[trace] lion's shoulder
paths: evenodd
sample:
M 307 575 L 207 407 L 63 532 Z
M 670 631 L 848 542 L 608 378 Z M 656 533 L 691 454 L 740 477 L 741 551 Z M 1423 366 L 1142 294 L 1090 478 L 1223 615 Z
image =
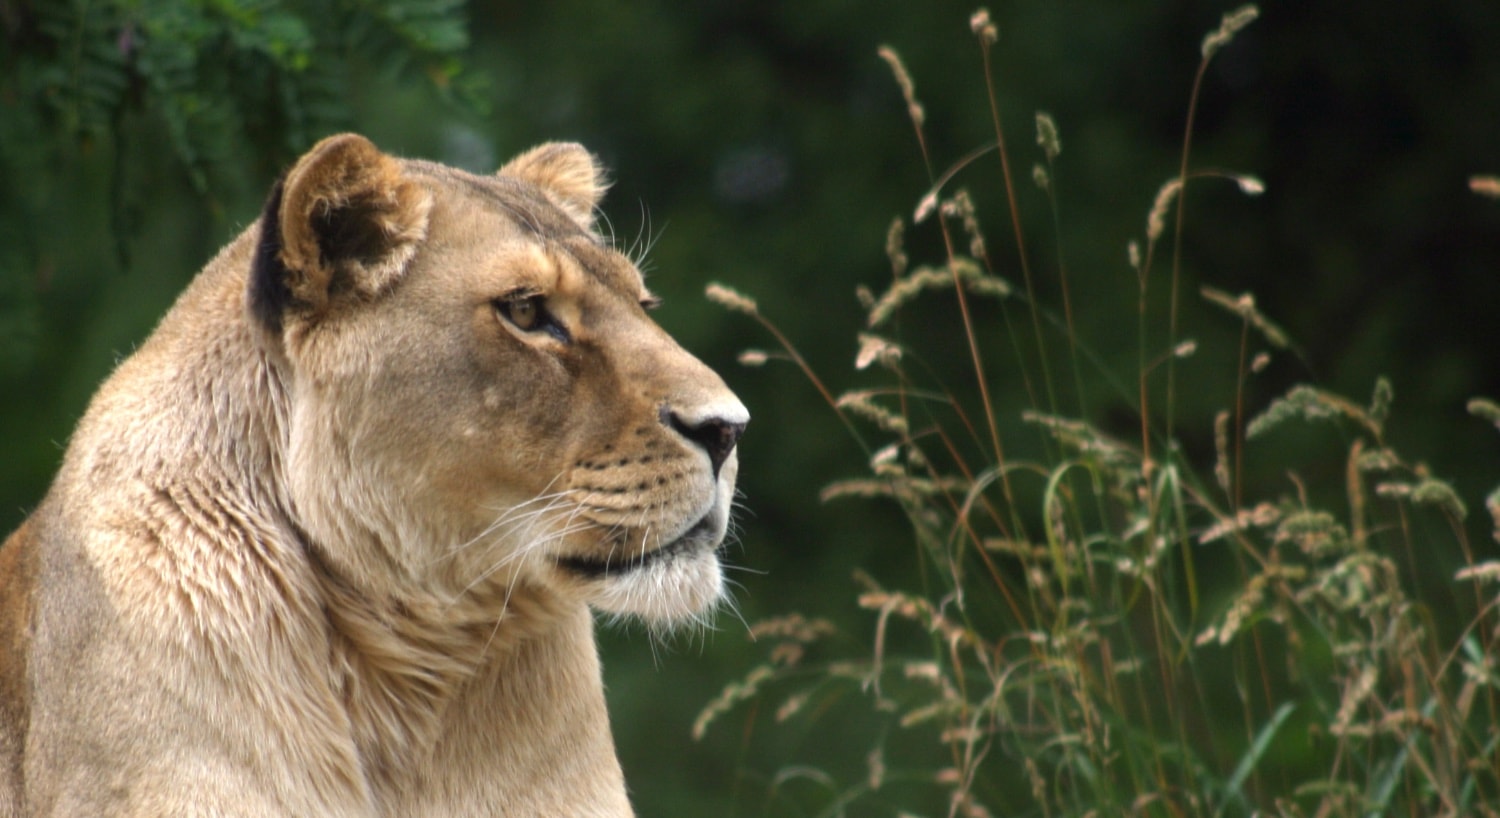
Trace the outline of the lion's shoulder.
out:
M 0 818 L 19 814 L 19 805 L 8 800 L 19 795 L 22 776 L 22 750 L 29 721 L 30 702 L 25 680 L 30 639 L 36 569 L 37 539 L 34 520 L 28 520 L 0 546 Z

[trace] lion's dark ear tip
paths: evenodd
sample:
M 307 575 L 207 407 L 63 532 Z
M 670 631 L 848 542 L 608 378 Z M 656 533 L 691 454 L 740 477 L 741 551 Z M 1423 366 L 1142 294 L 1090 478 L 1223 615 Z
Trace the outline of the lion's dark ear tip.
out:
M 280 334 L 282 318 L 291 301 L 291 293 L 286 281 L 287 271 L 281 259 L 280 213 L 285 176 L 274 184 L 259 221 L 259 232 L 248 280 L 247 306 L 252 319 L 272 334 Z

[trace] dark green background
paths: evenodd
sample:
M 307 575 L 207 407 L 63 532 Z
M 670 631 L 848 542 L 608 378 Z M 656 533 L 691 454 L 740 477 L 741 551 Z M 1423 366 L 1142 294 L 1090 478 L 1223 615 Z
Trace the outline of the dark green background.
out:
M 888 43 L 904 55 L 928 114 L 928 137 L 939 169 L 992 137 L 978 49 L 967 25 L 973 5 L 942 1 L 474 3 L 465 10 L 471 43 L 462 57 L 482 108 L 445 99 L 418 70 L 392 72 L 376 55 L 356 59 L 336 90 L 348 106 L 332 118 L 392 151 L 485 171 L 542 139 L 578 139 L 603 156 L 617 183 L 604 206 L 621 244 L 648 240 L 650 285 L 667 299 L 658 320 L 730 380 L 755 415 L 742 447 L 742 538 L 732 554 L 740 615 L 746 621 L 795 610 L 836 620 L 850 649 L 866 641 L 873 619 L 855 608 L 851 571 L 860 566 L 897 585 L 916 563 L 902 519 L 891 508 L 849 501 L 821 506 L 819 488 L 864 469 L 863 454 L 792 367 L 739 368 L 736 353 L 771 343 L 749 320 L 706 303 L 701 290 L 712 279 L 753 295 L 835 387 L 861 384 L 851 365 L 863 314 L 852 291 L 889 280 L 883 238 L 893 216 L 909 216 L 929 183 L 899 94 L 875 48 Z M 1184 244 L 1185 334 L 1201 341 L 1198 355 L 1180 364 L 1179 427 L 1189 453 L 1212 455 L 1211 415 L 1232 400 L 1236 322 L 1197 301 L 1197 284 L 1255 293 L 1262 308 L 1292 333 L 1306 360 L 1282 355 L 1256 384 L 1253 405 L 1309 379 L 1363 401 L 1381 372 L 1397 387 L 1392 437 L 1402 452 L 1454 480 L 1474 511 L 1499 476 L 1500 437 L 1463 412 L 1469 396 L 1500 393 L 1500 204 L 1468 192 L 1470 174 L 1500 171 L 1500 5 L 1491 1 L 1316 3 L 1287 0 L 1261 3 L 1262 17 L 1217 57 L 1205 81 L 1192 164 L 1256 174 L 1268 188 L 1258 199 L 1211 180 L 1190 188 Z M 10 72 L 27 49 L 29 3 L 0 0 L 5 34 L 0 114 L 0 324 L 0 528 L 11 529 L 40 498 L 94 386 L 138 343 L 206 258 L 253 219 L 273 175 L 301 146 L 259 122 L 209 176 L 207 191 L 194 188 L 150 104 L 127 111 L 104 141 L 19 116 L 33 104 Z M 1064 144 L 1055 177 L 1079 333 L 1125 381 L 1134 379 L 1136 286 L 1124 248 L 1140 236 L 1156 189 L 1178 169 L 1186 104 L 1201 39 L 1232 6 L 1215 2 L 996 2 L 995 77 L 1042 300 L 1057 304 L 1057 249 L 1045 200 L 1029 182 L 1036 109 L 1053 113 Z M 745 707 L 694 744 L 687 731 L 702 704 L 761 658 L 739 617 L 721 615 L 715 633 L 673 640 L 664 651 L 632 627 L 608 628 L 601 641 L 620 752 L 641 815 L 761 814 L 766 780 L 787 765 L 807 763 L 858 776 L 868 744 L 855 718 L 779 727 Z M 977 198 L 1001 273 L 1018 281 L 997 162 L 989 156 L 956 177 Z M 1338 476 L 1341 457 L 1267 447 L 1256 475 L 1275 493 L 1286 469 Z M 989 356 L 1003 424 L 1013 427 L 1026 400 L 998 337 Z M 935 309 L 905 332 L 962 359 L 955 316 Z M 1128 437 L 1135 424 L 1130 398 L 1098 389 L 1089 419 Z M 917 260 L 937 259 L 931 225 L 910 232 Z M 1492 549 L 1482 511 L 1470 521 L 1479 549 Z

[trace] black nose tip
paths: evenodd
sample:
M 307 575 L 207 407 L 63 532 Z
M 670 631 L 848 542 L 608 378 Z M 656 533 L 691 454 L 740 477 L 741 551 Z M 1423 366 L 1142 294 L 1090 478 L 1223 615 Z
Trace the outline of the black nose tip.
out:
M 733 422 L 717 417 L 710 417 L 694 424 L 687 422 L 675 412 L 664 408 L 662 412 L 664 422 L 680 434 L 703 448 L 709 457 L 713 474 L 717 477 L 723 464 L 735 448 L 747 425 L 742 422 Z

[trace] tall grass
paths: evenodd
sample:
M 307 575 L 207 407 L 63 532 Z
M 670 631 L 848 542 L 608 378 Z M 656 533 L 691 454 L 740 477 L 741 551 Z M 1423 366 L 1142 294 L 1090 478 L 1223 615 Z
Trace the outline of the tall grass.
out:
M 738 708 L 754 730 L 790 720 L 829 718 L 821 703 L 854 690 L 875 725 L 833 770 L 792 764 L 763 782 L 766 815 L 1116 816 L 1500 816 L 1496 584 L 1500 562 L 1477 560 L 1462 523 L 1468 510 L 1452 488 L 1391 447 L 1387 432 L 1393 389 L 1382 379 L 1366 403 L 1304 384 L 1262 408 L 1248 405 L 1247 386 L 1272 356 L 1292 354 L 1287 334 L 1259 311 L 1253 298 L 1203 287 L 1198 301 L 1180 291 L 1187 194 L 1208 175 L 1190 163 L 1193 115 L 1209 61 L 1258 13 L 1247 5 L 1206 37 L 1191 92 L 1178 172 L 1158 191 L 1141 239 L 1127 249 L 1137 289 L 1135 372 L 1102 374 L 1075 317 L 1065 267 L 1032 270 L 990 61 L 995 29 L 983 10 L 970 20 L 983 58 L 994 141 L 940 174 L 929 151 L 924 111 L 897 53 L 881 49 L 899 84 L 932 182 L 910 222 L 897 218 L 887 241 L 893 276 L 883 292 L 861 291 L 868 324 L 857 332 L 856 368 L 878 374 L 879 386 L 835 395 L 752 299 L 715 284 L 709 297 L 761 323 L 781 350 L 746 354 L 746 364 L 784 357 L 799 367 L 870 455 L 870 474 L 829 485 L 822 500 L 892 501 L 906 514 L 923 571 L 908 587 L 888 587 L 860 573 L 850 595 L 870 615 L 870 634 L 841 649 L 831 624 L 790 613 L 751 628 L 770 647 L 767 659 L 706 707 L 693 730 L 699 735 Z M 1219 310 L 1238 330 L 1239 344 L 1223 353 L 1237 377 L 1211 424 L 1214 454 L 1195 461 L 1176 442 L 1181 425 L 1208 420 L 1179 417 L 1178 361 L 1199 351 L 1179 334 L 1179 317 L 1191 302 Z M 1342 449 L 1339 464 L 1268 490 L 1245 479 L 1246 448 L 1299 422 L 1314 424 Z M 999 276 L 971 197 L 946 187 L 964 163 L 997 151 L 1019 285 Z M 927 333 L 902 331 L 901 318 L 918 303 L 947 310 L 969 360 L 966 383 L 945 385 L 921 355 Z M 991 396 L 994 373 L 1005 366 L 1021 372 L 1031 405 L 1018 416 L 1002 416 Z M 1062 148 L 1055 121 L 1036 115 L 1041 156 L 1031 178 L 1049 197 Z M 1418 569 L 1446 548 L 1464 564 L 1437 591 L 1416 581 Z M 1110 400 L 1130 405 L 1134 433 L 1106 435 L 1090 412 Z M 935 232 L 942 254 L 926 265 L 909 260 L 904 234 L 917 229 Z M 1006 434 L 1040 434 L 1037 458 L 1011 459 Z M 1470 411 L 1500 426 L 1500 406 L 1476 399 Z M 1043 303 L 1036 283 L 1048 274 L 1059 303 Z M 1252 177 L 1230 176 L 1248 194 L 1260 192 Z M 1500 528 L 1500 490 L 1487 503 Z

